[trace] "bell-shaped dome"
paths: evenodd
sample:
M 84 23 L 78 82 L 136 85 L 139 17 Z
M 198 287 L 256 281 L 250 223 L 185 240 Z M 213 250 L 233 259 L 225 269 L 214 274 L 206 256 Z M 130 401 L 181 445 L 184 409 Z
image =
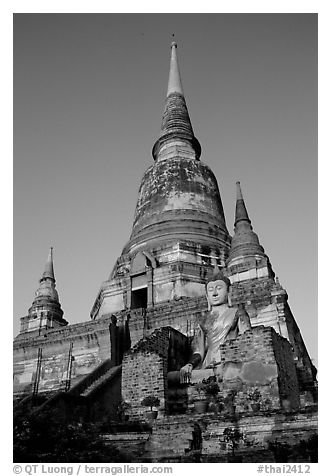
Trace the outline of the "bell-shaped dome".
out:
M 223 247 L 225 243 L 229 243 L 229 237 L 226 227 L 223 208 L 216 179 L 210 168 L 201 162 L 194 159 L 181 156 L 180 152 L 166 160 L 158 161 L 146 171 L 142 180 L 139 192 L 131 237 L 125 252 L 130 252 L 134 248 L 143 246 L 145 247 L 165 241 L 183 239 L 201 243 L 211 244 Z
M 58 302 L 59 300 L 58 293 L 54 286 L 54 283 L 50 280 L 46 280 L 41 282 L 36 292 L 35 293 L 36 298 L 34 299 L 34 303 L 43 299 L 50 299 Z

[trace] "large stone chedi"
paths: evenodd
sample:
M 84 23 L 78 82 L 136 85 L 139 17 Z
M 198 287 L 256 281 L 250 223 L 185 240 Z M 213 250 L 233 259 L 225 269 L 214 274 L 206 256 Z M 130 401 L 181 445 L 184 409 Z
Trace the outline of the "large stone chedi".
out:
M 108 281 L 104 282 L 91 313 L 93 319 L 127 308 L 149 307 L 158 303 L 182 297 L 196 297 L 204 295 L 206 267 L 216 264 L 224 266 L 230 246 L 230 237 L 226 227 L 222 203 L 216 179 L 210 168 L 199 160 L 201 152 L 200 144 L 194 135 L 185 100 L 177 61 L 176 44 L 172 42 L 170 69 L 167 95 L 160 136 L 154 145 L 152 153 L 155 163 L 147 169 L 141 182 L 131 236 L 113 270 Z
M 107 280 L 102 285 L 91 312 L 91 320 L 69 325 L 64 319 L 55 285 L 52 249 L 28 315 L 21 318 L 21 330 L 14 342 L 14 394 L 16 411 L 36 413 L 51 410 L 68 420 L 115 423 L 105 441 L 125 454 L 130 461 L 185 461 L 186 457 L 199 457 L 202 462 L 224 461 L 227 450 L 226 436 L 234 432 L 246 436 L 241 443 L 244 461 L 273 461 L 269 443 L 279 449 L 289 444 L 293 448 L 316 434 L 316 372 L 287 301 L 287 294 L 275 276 L 269 258 L 252 226 L 239 182 L 237 186 L 233 237 L 227 231 L 218 184 L 210 168 L 200 161 L 201 147 L 193 132 L 183 92 L 177 59 L 177 45 L 172 43 L 168 88 L 160 135 L 152 150 L 154 162 L 146 171 L 141 182 L 131 235 Z M 159 417 L 146 425 L 146 410 L 141 404 L 152 396 L 159 402 Z M 211 384 L 218 394 L 209 395 L 209 413 L 195 413 L 202 388 L 209 389 Z M 129 430 L 120 423 L 125 416 L 138 423 L 139 432 Z M 303 461 L 293 449 L 292 461 Z
M 107 280 L 102 285 L 91 312 L 91 317 L 94 321 L 116 314 L 122 315 L 131 311 L 131 333 L 139 327 L 137 319 L 138 314 L 146 316 L 143 327 L 149 322 L 149 330 L 168 325 L 189 335 L 200 312 L 206 311 L 205 284 L 215 268 L 224 268 L 232 285 L 229 300 L 231 306 L 244 306 L 253 326 L 263 325 L 273 327 L 276 332 L 287 339 L 292 345 L 300 375 L 300 382 L 313 384 L 316 372 L 309 357 L 299 330 L 287 302 L 287 294 L 275 276 L 270 261 L 253 229 L 243 196 L 240 183 L 235 184 L 237 189 L 233 238 L 229 234 L 226 226 L 222 203 L 216 178 L 210 168 L 200 161 L 201 147 L 194 134 L 185 100 L 177 59 L 177 45 L 173 42 L 171 46 L 170 68 L 167 93 L 160 134 L 152 149 L 154 164 L 147 169 L 141 181 L 131 235 Z M 185 300 L 185 312 L 174 313 L 173 309 Z M 164 307 L 169 303 L 171 309 Z

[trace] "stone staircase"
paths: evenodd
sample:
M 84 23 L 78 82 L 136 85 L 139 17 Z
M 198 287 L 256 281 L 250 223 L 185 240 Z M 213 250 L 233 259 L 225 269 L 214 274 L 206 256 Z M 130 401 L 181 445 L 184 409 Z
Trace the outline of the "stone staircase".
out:
M 30 403 L 33 399 L 33 394 L 31 393 L 32 394 L 24 395 L 21 397 L 14 397 L 13 408 L 14 411 L 16 411 L 24 407 Z
M 33 407 L 30 402 L 31 398 L 26 399 L 30 406 L 31 414 L 37 414 L 51 409 L 55 410 L 58 406 L 62 408 L 61 413 L 67 418 L 77 412 L 77 416 L 81 410 L 84 415 L 88 404 L 87 398 L 91 396 L 114 377 L 121 371 L 121 366 L 113 367 L 110 359 L 107 359 L 68 391 L 64 391 L 50 392 L 46 395 L 40 394 L 32 398 Z M 21 407 L 25 403 L 23 398 L 23 404 L 21 402 Z
M 23 412 L 27 415 L 35 412 L 44 405 L 48 402 L 52 400 L 57 395 L 62 392 L 58 391 L 49 391 L 51 392 L 46 392 L 35 395 L 34 394 L 30 394 L 21 399 L 17 399 L 14 403 L 13 410 L 15 415 Z
M 90 396 L 103 385 L 110 380 L 121 371 L 121 366 L 115 366 L 117 367 L 112 367 L 105 371 L 102 375 L 97 378 L 88 386 L 82 391 L 80 395 L 84 397 L 88 397 Z
M 113 366 L 111 359 L 106 359 L 108 360 L 103 361 L 100 365 L 87 375 L 75 385 L 71 388 L 68 394 L 74 396 L 88 397 L 89 396 L 116 375 L 121 371 L 121 365 L 117 366 Z

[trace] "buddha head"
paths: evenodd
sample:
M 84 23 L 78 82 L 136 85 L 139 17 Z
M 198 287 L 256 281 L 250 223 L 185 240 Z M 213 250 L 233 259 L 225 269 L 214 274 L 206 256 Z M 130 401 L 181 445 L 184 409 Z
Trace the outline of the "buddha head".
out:
M 210 278 L 207 282 L 206 287 L 206 292 L 208 304 L 208 310 L 211 310 L 213 307 L 222 305 L 223 304 L 228 304 L 228 296 L 230 285 L 230 281 L 222 272 L 217 269 Z

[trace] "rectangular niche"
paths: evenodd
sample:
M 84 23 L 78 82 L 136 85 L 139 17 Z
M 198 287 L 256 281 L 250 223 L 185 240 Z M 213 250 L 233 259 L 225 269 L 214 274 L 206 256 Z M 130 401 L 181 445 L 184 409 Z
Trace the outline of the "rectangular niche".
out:
M 133 290 L 132 289 L 131 296 L 131 309 L 143 308 L 147 308 L 147 286 L 139 289 Z

